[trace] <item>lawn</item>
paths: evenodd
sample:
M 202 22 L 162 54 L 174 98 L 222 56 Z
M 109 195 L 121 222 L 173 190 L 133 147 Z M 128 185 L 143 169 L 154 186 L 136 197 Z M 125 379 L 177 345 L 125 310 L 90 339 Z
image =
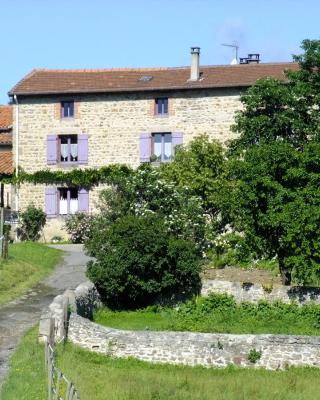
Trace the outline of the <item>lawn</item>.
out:
M 106 308 L 99 309 L 94 316 L 95 322 L 114 328 L 134 330 L 161 330 L 207 332 L 243 334 L 248 333 L 264 333 L 310 335 L 320 335 L 320 306 L 310 304 L 301 307 L 296 304 L 273 303 L 261 302 L 257 304 L 243 303 L 237 305 L 232 297 L 222 294 L 212 294 L 206 298 L 200 297 L 181 305 L 178 309 L 172 308 L 150 307 L 142 310 L 132 311 L 112 311 Z
M 20 243 L 12 244 L 9 247 L 9 259 L 0 261 L 0 305 L 5 303 L 21 295 L 34 286 L 52 271 L 54 268 L 61 260 L 63 252 L 46 246 L 39 243 L 24 242 Z
M 59 367 L 75 384 L 83 400 L 217 400 L 313 400 L 317 397 L 320 374 L 320 369 L 302 368 L 293 368 L 286 371 L 267 371 L 262 369 L 256 370 L 232 368 L 222 369 L 209 369 L 198 367 L 194 368 L 190 367 L 151 364 L 131 359 L 113 359 L 109 357 L 87 352 L 70 344 L 58 348 L 57 362 Z M 1 400 L 46 400 L 46 376 L 44 372 L 44 352 L 43 347 L 37 344 L 37 329 L 35 328 L 26 335 L 12 359 L 10 374 L 3 388 Z

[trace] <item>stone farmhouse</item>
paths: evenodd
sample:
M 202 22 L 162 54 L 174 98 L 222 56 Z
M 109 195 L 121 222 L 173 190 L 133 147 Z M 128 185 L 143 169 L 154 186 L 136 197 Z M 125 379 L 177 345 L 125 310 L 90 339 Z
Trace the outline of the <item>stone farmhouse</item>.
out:
M 295 63 L 261 63 L 252 54 L 237 65 L 211 66 L 199 66 L 200 48 L 191 48 L 191 66 L 172 68 L 104 69 L 86 70 L 58 70 L 36 69 L 32 71 L 13 87 L 9 93 L 13 104 L 13 162 L 15 169 L 20 168 L 29 173 L 44 169 L 59 170 L 69 170 L 73 168 L 97 168 L 110 164 L 121 163 L 136 167 L 145 161 L 170 162 L 176 145 L 188 142 L 197 135 L 205 133 L 223 143 L 235 137 L 230 128 L 233 122 L 235 112 L 241 108 L 239 97 L 244 90 L 261 78 L 272 77 L 285 80 L 284 70 L 298 68 Z M 22 184 L 16 190 L 12 206 L 19 211 L 31 203 L 46 210 L 48 221 L 44 234 L 47 241 L 55 235 L 64 236 L 63 226 L 65 215 L 79 211 L 91 212 L 95 211 L 101 188 L 48 187 L 42 185 Z

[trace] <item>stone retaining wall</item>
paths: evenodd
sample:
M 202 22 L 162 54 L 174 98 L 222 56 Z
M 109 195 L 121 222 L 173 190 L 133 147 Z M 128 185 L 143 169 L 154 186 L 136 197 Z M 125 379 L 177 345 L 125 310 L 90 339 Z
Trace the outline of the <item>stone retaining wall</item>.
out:
M 48 312 L 42 316 L 40 323 L 39 338 L 50 342 L 59 341 L 67 337 L 73 343 L 85 349 L 115 357 L 132 357 L 149 362 L 179 364 L 195 366 L 200 365 L 210 367 L 225 367 L 232 364 L 244 367 L 264 367 L 268 369 L 283 369 L 290 366 L 309 366 L 320 367 L 320 337 L 312 336 L 266 335 L 239 335 L 181 332 L 131 331 L 119 330 L 101 326 L 90 321 L 94 308 L 99 306 L 100 302 L 99 296 L 93 284 L 86 282 L 78 286 L 74 291 L 68 290 L 62 295 L 56 297 L 50 306 Z M 247 288 L 238 283 L 219 281 L 209 281 L 204 283 L 203 290 L 204 295 L 214 291 L 232 294 L 236 297 L 237 301 L 256 301 L 260 299 L 289 301 L 289 295 L 281 289 L 270 294 L 262 292 L 258 285 L 251 285 Z M 301 300 L 300 295 L 295 299 L 303 301 L 319 300 L 317 292 L 314 300 L 309 289 Z M 248 360 L 249 354 L 254 351 L 259 352 L 262 356 L 254 363 Z
M 275 335 L 241 335 L 175 332 L 126 331 L 103 327 L 77 315 L 73 312 L 70 317 L 68 339 L 73 343 L 88 350 L 116 357 L 133 357 L 145 361 L 159 363 L 181 364 L 193 366 L 200 365 L 210 367 L 224 367 L 233 364 L 243 367 L 264 367 L 268 369 L 283 369 L 289 366 L 311 366 L 320 367 L 320 337 Z M 261 357 L 255 364 L 249 361 L 248 356 L 252 350 L 261 351 Z
M 285 303 L 289 303 L 295 301 L 299 304 L 303 304 L 313 302 L 320 305 L 320 288 L 315 288 L 291 287 L 276 285 L 273 287 L 267 286 L 263 287 L 263 285 L 259 284 L 235 282 L 215 280 L 204 280 L 202 286 L 201 295 L 206 296 L 212 292 L 219 293 L 225 293 L 233 296 L 238 303 L 245 301 L 252 302 L 257 302 L 260 300 L 264 300 L 272 302 L 277 301 L 281 301 Z

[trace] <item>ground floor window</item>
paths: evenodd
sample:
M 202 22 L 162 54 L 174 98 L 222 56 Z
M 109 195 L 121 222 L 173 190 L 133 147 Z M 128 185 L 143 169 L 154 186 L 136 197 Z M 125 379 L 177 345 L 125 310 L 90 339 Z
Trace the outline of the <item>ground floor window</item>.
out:
M 58 190 L 59 198 L 58 205 L 59 211 L 59 215 L 64 215 L 73 214 L 77 212 L 79 208 L 78 197 L 78 189 L 74 188 L 59 188 Z
M 89 193 L 88 189 L 84 188 L 70 187 L 47 187 L 45 191 L 45 197 L 46 211 L 47 217 L 52 218 L 59 216 L 63 216 L 80 212 L 89 212 Z

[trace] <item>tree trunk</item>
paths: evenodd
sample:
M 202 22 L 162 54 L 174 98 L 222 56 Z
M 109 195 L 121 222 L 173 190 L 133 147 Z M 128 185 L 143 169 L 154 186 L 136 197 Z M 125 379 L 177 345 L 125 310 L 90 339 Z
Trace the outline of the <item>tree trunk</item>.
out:
M 282 284 L 287 286 L 291 285 L 292 278 L 291 273 L 291 269 L 287 268 L 285 265 L 285 257 L 281 255 L 278 255 L 279 266 L 279 270 L 280 270 Z

